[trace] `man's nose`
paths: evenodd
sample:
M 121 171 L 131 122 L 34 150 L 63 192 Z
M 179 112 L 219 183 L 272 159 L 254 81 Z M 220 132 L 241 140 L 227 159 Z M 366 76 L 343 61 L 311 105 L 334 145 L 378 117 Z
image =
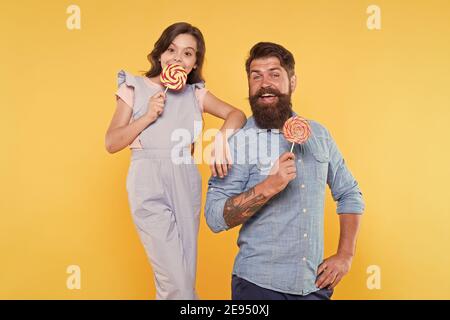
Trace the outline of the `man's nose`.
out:
M 272 84 L 267 77 L 264 77 L 262 82 L 261 85 L 262 88 L 268 88 L 272 86 Z

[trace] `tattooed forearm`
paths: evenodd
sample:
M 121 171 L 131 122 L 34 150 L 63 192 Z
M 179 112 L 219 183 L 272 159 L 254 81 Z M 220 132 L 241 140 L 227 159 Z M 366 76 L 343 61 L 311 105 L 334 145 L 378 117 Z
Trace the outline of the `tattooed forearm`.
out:
M 243 223 L 256 213 L 269 199 L 269 197 L 265 196 L 262 192 L 258 185 L 246 191 L 228 199 L 225 204 L 223 213 L 224 219 L 228 226 L 232 228 Z

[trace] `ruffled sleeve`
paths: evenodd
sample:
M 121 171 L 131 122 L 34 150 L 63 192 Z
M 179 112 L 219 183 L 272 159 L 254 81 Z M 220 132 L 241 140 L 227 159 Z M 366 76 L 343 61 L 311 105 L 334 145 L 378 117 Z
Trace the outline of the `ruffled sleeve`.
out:
M 204 112 L 204 98 L 208 90 L 205 86 L 205 84 L 204 82 L 201 82 L 193 84 L 194 88 L 195 95 L 198 103 L 199 108 L 202 113 Z
M 130 86 L 134 88 L 136 85 L 136 80 L 134 76 L 123 70 L 120 70 L 118 73 L 118 86 L 119 88 L 121 84 L 126 83 L 127 86 Z
M 121 69 L 118 73 L 118 89 L 116 92 L 116 96 L 121 98 L 124 102 L 132 108 L 133 108 L 134 104 L 134 90 L 136 85 L 134 76 L 128 73 Z
M 134 103 L 134 92 L 136 85 L 136 77 L 128 73 L 121 69 L 118 73 L 118 89 L 116 92 L 116 96 L 119 97 L 133 109 Z M 135 140 L 130 144 L 130 149 L 143 149 L 138 135 Z M 129 124 L 135 120 L 131 116 Z

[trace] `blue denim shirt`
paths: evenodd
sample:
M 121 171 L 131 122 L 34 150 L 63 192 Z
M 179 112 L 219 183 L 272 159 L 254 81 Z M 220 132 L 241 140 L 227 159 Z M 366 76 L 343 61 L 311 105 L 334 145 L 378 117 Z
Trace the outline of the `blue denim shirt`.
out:
M 264 288 L 291 294 L 305 295 L 320 289 L 315 286 L 317 268 L 323 259 L 323 238 L 325 191 L 326 183 L 330 187 L 333 199 L 337 202 L 337 213 L 362 214 L 364 209 L 364 204 L 358 184 L 347 167 L 343 158 L 328 130 L 317 122 L 309 120 L 312 134 L 304 145 L 295 145 L 293 152 L 296 156 L 297 175 L 284 190 L 271 199 L 241 226 L 237 243 L 239 251 L 234 263 L 233 274 Z M 223 218 L 224 204 L 228 198 L 240 194 L 266 179 L 273 164 L 281 154 L 290 150 L 292 144 L 286 140 L 280 130 L 265 130 L 257 128 L 252 116 L 247 122 L 246 126 L 229 139 L 230 148 L 234 163 L 226 178 L 210 177 L 207 195 L 205 213 L 208 226 L 215 232 L 229 229 Z

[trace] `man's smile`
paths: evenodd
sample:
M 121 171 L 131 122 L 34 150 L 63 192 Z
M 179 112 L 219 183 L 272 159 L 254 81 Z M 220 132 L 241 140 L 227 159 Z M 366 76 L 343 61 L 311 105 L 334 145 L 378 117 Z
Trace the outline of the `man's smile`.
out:
M 258 98 L 259 101 L 264 104 L 271 104 L 275 103 L 278 99 L 278 96 L 274 94 L 270 93 L 265 93 L 261 95 Z

